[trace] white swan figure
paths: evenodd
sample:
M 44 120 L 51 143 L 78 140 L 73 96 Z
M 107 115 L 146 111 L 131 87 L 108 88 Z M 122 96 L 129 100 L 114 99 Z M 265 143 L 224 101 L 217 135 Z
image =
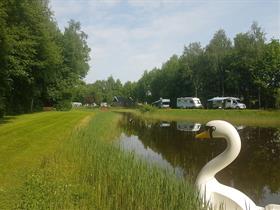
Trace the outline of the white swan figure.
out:
M 220 154 L 205 165 L 201 170 L 196 180 L 196 185 L 198 188 L 200 196 L 203 200 L 204 204 L 208 205 L 214 210 L 218 209 L 231 210 L 280 210 L 280 205 L 270 204 L 265 207 L 260 207 L 255 204 L 250 198 L 240 191 L 236 189 L 222 184 L 218 182 L 215 178 L 215 174 L 217 173 L 227 166 L 234 160 L 235 160 L 239 153 L 241 148 L 241 142 L 240 137 L 238 133 L 234 127 L 229 123 L 224 121 L 218 120 L 207 122 L 206 126 L 207 130 L 195 136 L 200 139 L 211 138 L 222 138 L 226 139 L 227 143 L 227 148 Z

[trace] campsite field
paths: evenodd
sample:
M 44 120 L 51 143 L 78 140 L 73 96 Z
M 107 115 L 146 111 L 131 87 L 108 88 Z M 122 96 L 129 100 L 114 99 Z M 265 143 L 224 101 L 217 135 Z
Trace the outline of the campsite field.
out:
M 125 112 L 131 112 L 142 117 L 153 120 L 157 120 L 174 121 L 183 120 L 196 122 L 205 123 L 211 120 L 225 120 L 231 123 L 241 125 L 255 126 L 266 127 L 280 127 L 280 110 L 225 110 L 221 109 L 217 110 L 209 109 L 154 109 L 151 111 L 145 112 L 141 112 L 135 109 L 119 109 L 116 111 Z
M 25 115 L 5 119 L 0 126 L 0 161 L 1 165 L 0 176 L 0 209 L 201 209 L 199 200 L 192 184 L 188 180 L 178 179 L 172 172 L 164 170 L 141 161 L 132 154 L 123 152 L 115 143 L 115 139 L 119 136 L 121 131 L 118 126 L 120 115 L 110 111 L 72 111 L 68 112 L 50 112 Z

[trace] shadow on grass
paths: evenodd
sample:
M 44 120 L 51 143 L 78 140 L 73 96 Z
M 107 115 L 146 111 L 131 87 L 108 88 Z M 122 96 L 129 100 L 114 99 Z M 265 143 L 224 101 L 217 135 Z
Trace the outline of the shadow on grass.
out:
M 17 118 L 14 116 L 6 116 L 8 117 L 0 118 L 0 127 L 3 123 L 4 124 L 8 123 L 15 119 Z

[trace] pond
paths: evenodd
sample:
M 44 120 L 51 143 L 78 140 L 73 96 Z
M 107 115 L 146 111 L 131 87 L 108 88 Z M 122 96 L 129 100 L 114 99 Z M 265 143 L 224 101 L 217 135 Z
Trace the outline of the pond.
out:
M 187 177 L 194 181 L 200 170 L 205 164 L 223 151 L 226 147 L 226 141 L 214 139 L 210 140 L 201 140 L 195 139 L 195 135 L 204 130 L 204 125 L 198 122 L 187 122 L 183 121 L 173 122 L 153 122 L 136 117 L 130 114 L 123 114 L 123 118 L 120 123 L 123 132 L 119 142 L 122 148 L 132 152 L 151 163 L 156 164 L 163 168 L 173 170 L 179 177 Z M 253 127 L 237 125 L 236 128 L 241 137 L 242 145 L 241 151 L 238 157 L 228 166 L 216 175 L 217 180 L 224 184 L 235 188 L 247 194 L 257 205 L 264 206 L 269 203 L 280 204 L 280 128 L 271 128 Z

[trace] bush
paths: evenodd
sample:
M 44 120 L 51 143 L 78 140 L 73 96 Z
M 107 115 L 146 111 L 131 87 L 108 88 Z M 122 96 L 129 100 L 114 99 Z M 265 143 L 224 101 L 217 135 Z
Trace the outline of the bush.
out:
M 275 107 L 278 109 L 280 109 L 280 89 L 279 87 L 277 91 L 276 98 Z
M 143 105 L 140 107 L 139 108 L 140 112 L 143 113 L 150 112 L 154 112 L 157 108 L 153 106 L 146 104 L 144 105 Z
M 3 101 L 5 101 L 0 98 L 0 118 L 2 118 L 4 116 L 5 112 L 5 105 Z
M 3 108 L 2 110 L 0 106 L 0 118 L 2 118 L 4 115 L 4 110 Z
M 61 111 L 68 111 L 72 108 L 71 101 L 69 100 L 61 100 L 63 101 L 59 101 L 55 106 L 56 110 Z

